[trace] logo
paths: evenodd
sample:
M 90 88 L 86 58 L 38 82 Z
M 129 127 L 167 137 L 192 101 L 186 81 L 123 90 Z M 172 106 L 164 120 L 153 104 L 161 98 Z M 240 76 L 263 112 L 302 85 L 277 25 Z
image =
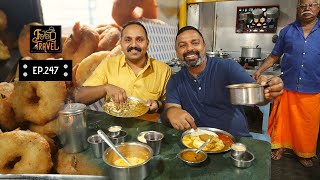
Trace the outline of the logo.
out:
M 30 26 L 30 53 L 60 53 L 62 52 L 61 45 L 61 26 Z

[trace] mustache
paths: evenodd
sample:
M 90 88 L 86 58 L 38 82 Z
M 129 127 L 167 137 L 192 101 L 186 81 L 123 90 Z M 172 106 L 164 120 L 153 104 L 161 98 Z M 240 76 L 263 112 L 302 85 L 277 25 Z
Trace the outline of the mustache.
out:
M 133 50 L 135 50 L 139 52 L 143 51 L 142 50 L 141 48 L 135 47 L 129 47 L 128 49 L 127 47 L 127 52 L 129 52 Z
M 193 50 L 183 53 L 183 57 L 186 58 L 186 56 L 190 55 L 195 54 L 199 57 L 200 56 L 200 52 L 196 50 Z
M 312 11 L 305 11 L 301 13 L 301 15 L 308 14 L 314 15 Z

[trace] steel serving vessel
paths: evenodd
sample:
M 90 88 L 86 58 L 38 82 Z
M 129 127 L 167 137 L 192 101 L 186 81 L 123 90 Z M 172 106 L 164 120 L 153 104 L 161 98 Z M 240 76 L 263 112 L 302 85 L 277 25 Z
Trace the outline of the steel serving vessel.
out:
M 145 161 L 141 164 L 130 166 L 118 166 L 112 163 L 116 158 L 119 158 L 114 151 L 110 148 L 107 149 L 104 153 L 103 158 L 104 162 L 108 165 L 109 176 L 113 179 L 130 180 L 140 180 L 145 178 L 150 174 L 151 170 L 151 162 L 153 155 L 153 150 L 147 145 L 143 143 L 137 142 L 128 142 L 117 145 L 115 145 L 118 150 L 126 157 L 132 157 L 130 156 L 139 157 L 145 159 Z
M 241 83 L 243 84 L 238 84 L 228 85 L 227 87 L 230 91 L 230 102 L 235 105 L 253 105 L 261 103 L 265 101 L 264 94 L 264 86 L 257 83 Z

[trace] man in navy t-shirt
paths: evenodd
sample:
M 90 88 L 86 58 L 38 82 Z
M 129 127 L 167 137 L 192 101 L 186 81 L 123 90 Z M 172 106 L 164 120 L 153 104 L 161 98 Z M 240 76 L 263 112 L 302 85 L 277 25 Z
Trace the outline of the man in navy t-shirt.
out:
M 243 109 L 241 106 L 233 105 L 230 102 L 229 91 L 226 87 L 226 85 L 253 82 L 255 80 L 247 74 L 244 68 L 234 61 L 217 58 L 207 58 L 205 52 L 205 43 L 201 33 L 195 28 L 191 26 L 186 26 L 178 31 L 176 39 L 176 53 L 178 58 L 184 62 L 185 66 L 181 71 L 171 77 L 167 85 L 166 96 L 166 103 L 164 112 L 161 120 L 164 122 L 169 122 L 175 129 L 184 130 L 192 128 L 196 130 L 197 126 L 218 128 L 227 131 L 233 135 L 238 136 L 250 136 Z M 282 94 L 283 85 L 281 78 L 275 77 L 268 83 L 269 87 L 265 88 L 265 98 L 269 100 Z M 262 76 L 257 82 L 266 81 L 267 78 Z

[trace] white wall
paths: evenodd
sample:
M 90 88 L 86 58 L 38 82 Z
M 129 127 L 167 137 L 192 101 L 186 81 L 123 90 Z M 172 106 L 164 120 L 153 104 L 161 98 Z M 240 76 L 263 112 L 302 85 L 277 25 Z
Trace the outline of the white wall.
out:
M 217 2 L 216 5 L 217 25 L 216 38 L 216 45 L 215 49 L 218 50 L 222 49 L 226 51 L 232 55 L 232 57 L 240 57 L 241 51 L 241 46 L 254 46 L 259 45 L 262 49 L 262 58 L 263 58 L 270 53 L 274 45 L 271 40 L 272 40 L 273 33 L 235 33 L 236 20 L 236 16 L 237 6 L 257 6 L 280 5 L 280 16 L 278 20 L 277 34 L 279 34 L 279 31 L 288 24 L 294 21 L 296 16 L 296 8 L 297 0 L 244 0 L 246 1 L 224 2 Z

